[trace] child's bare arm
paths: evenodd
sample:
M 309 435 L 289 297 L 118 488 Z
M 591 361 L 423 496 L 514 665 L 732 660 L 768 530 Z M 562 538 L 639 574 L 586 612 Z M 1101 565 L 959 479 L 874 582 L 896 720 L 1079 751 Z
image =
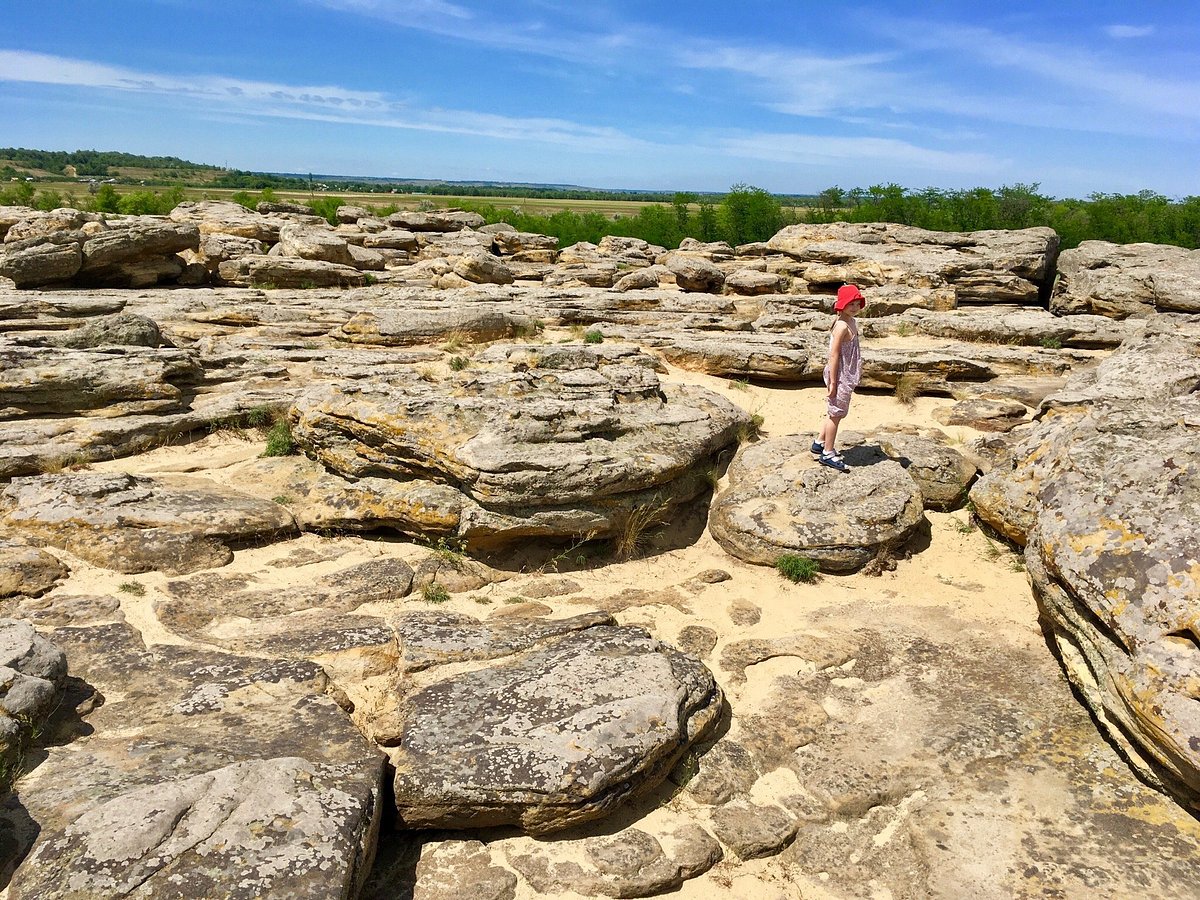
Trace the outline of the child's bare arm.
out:
M 832 398 L 836 395 L 840 371 L 840 348 L 850 331 L 842 322 L 836 322 L 833 328 L 828 363 L 829 375 L 828 396 Z

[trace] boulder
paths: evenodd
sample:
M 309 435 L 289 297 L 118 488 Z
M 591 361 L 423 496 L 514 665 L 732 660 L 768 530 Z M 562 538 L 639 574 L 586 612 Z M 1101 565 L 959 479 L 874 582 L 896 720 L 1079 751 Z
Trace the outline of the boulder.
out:
M 356 223 L 361 219 L 370 218 L 373 214 L 364 207 L 349 205 L 340 205 L 335 212 L 335 216 L 340 223 Z M 304 210 L 305 213 L 310 210 Z
M 209 273 L 216 272 L 222 262 L 245 256 L 260 255 L 264 254 L 264 243 L 258 239 L 215 233 L 202 235 L 197 251 L 182 254 L 185 259 L 202 264 Z
M 311 663 L 251 658 L 161 644 L 147 648 L 130 626 L 109 620 L 54 630 L 53 637 L 70 659 L 77 682 L 72 740 L 48 748 L 34 778 L 21 783 L 19 806 L 0 809 L 0 830 L 17 859 L 28 853 L 7 887 L 12 900 L 59 900 L 99 896 L 234 897 L 355 898 L 373 859 L 380 818 L 382 757 L 370 747 L 327 693 L 332 686 L 321 668 Z
M 202 480 L 178 479 L 170 483 L 126 474 L 94 474 L 90 473 L 19 478 L 0 490 L 0 520 L 7 527 L 34 540 L 64 549 L 94 564 L 126 573 L 157 571 L 175 574 L 228 564 L 232 559 L 231 546 L 254 540 L 271 540 L 296 532 L 294 519 L 281 505 L 259 500 Z
M 218 275 L 221 281 L 227 284 L 242 286 L 306 288 L 311 287 L 357 287 L 367 283 L 364 274 L 352 266 L 315 260 L 263 255 L 248 255 L 221 262 L 218 267 Z
M 340 236 L 328 227 L 317 227 L 290 223 L 282 226 L 279 233 L 278 254 L 283 257 L 327 262 L 343 266 L 355 266 L 355 260 L 344 237 Z
M 1084 241 L 1076 248 L 1064 251 L 1058 261 L 1059 274 L 1050 303 L 1051 310 L 1059 314 L 1093 313 L 1117 319 L 1133 316 L 1142 317 L 1158 312 L 1200 313 L 1200 250 L 1190 250 L 1175 246 L 1141 243 L 1120 245 L 1102 241 Z
M 486 224 L 484 218 L 479 214 L 451 208 L 422 212 L 401 210 L 388 216 L 386 221 L 389 226 L 415 232 L 450 232 L 459 231 L 465 228 L 476 229 Z
M 57 585 L 68 573 L 67 567 L 51 554 L 18 541 L 0 537 L 0 599 L 15 596 L 36 596 L 44 593 Z
M 511 255 L 533 251 L 557 251 L 559 241 L 557 237 L 525 232 L 506 231 L 494 233 L 494 243 L 497 251 L 503 255 Z
M 201 235 L 214 234 L 232 235 L 262 242 L 273 243 L 278 242 L 281 226 L 285 220 L 260 214 L 231 201 L 186 201 L 177 205 L 170 214 L 170 220 L 177 222 L 195 222 Z
M 119 286 L 143 286 L 154 283 L 143 274 L 151 271 L 177 274 L 175 261 L 169 258 L 182 251 L 198 249 L 200 241 L 200 233 L 196 225 L 190 222 L 169 222 L 150 217 L 139 217 L 87 239 L 82 246 L 83 261 L 77 277 L 80 282 L 91 284 L 109 284 Z
M 814 435 L 802 434 L 745 445 L 728 468 L 728 487 L 714 499 L 709 519 L 710 533 L 727 552 L 748 562 L 773 566 L 781 555 L 794 554 L 812 559 L 825 572 L 848 572 L 858 570 L 878 556 L 898 550 L 924 521 L 921 490 L 899 462 L 859 460 L 851 450 L 845 456 L 851 472 L 841 473 L 813 462 L 809 449 Z
M 484 250 L 477 250 L 463 255 L 454 261 L 453 271 L 466 281 L 475 284 L 511 284 L 514 280 L 511 270 L 499 258 Z
M 836 223 L 787 226 L 768 241 L 768 246 L 805 264 L 801 272 L 810 293 L 832 293 L 844 282 L 854 282 L 865 288 L 887 283 L 927 288 L 952 287 L 957 303 L 1015 303 L 1036 305 L 1048 295 L 1058 251 L 1058 236 L 1049 227 L 1008 231 L 938 232 L 888 223 Z
M 7 228 L 3 241 L 9 244 L 34 239 L 42 239 L 65 232 L 79 231 L 88 223 L 98 223 L 101 217 L 70 208 L 62 208 L 47 212 L 36 212 L 31 210 L 29 215 L 19 219 Z
M 76 349 L 93 349 L 103 347 L 124 346 L 159 347 L 163 341 L 160 329 L 153 320 L 141 315 L 123 312 L 91 321 L 60 336 L 56 336 L 49 341 L 55 346 Z
M 784 288 L 783 279 L 779 274 L 748 269 L 738 269 L 726 276 L 724 283 L 724 289 L 728 293 L 750 296 L 778 293 Z
M 351 478 L 372 477 L 435 481 L 461 491 L 464 505 L 456 532 L 474 545 L 510 542 L 518 538 L 614 534 L 638 510 L 659 510 L 655 518 L 699 494 L 706 484 L 702 475 L 713 455 L 731 444 L 748 416 L 722 398 L 704 389 L 660 384 L 650 358 L 622 345 L 517 345 L 496 345 L 474 356 L 470 367 L 439 381 L 375 378 L 347 380 L 313 387 L 298 398 L 292 412 L 293 433 L 305 451 L 334 471 Z
M 52 642 L 41 636 L 27 622 L 0 617 L 0 797 L 7 794 L 20 770 L 26 752 L 36 735 L 41 733 L 59 698 L 68 671 L 65 656 Z
M 664 255 L 658 261 L 674 274 L 676 282 L 680 288 L 686 291 L 713 293 L 720 293 L 725 281 L 725 274 L 719 267 L 703 257 L 680 252 L 673 252 Z
M 77 274 L 83 262 L 82 249 L 85 235 L 78 231 L 57 232 L 49 237 L 36 237 L 5 243 L 0 250 L 0 277 L 11 279 L 18 288 L 35 287 L 66 282 Z
M 704 666 L 633 628 L 599 624 L 535 647 L 509 660 L 435 681 L 404 697 L 401 707 L 402 732 L 389 754 L 396 769 L 395 794 L 400 823 L 411 828 L 475 828 L 514 823 L 532 834 L 545 834 L 605 815 L 619 804 L 657 785 L 691 743 L 704 737 L 715 724 L 724 702 L 720 690 Z
M 372 234 L 368 234 L 364 239 L 363 246 L 372 249 L 386 249 L 412 251 L 416 251 L 419 246 L 417 238 L 411 231 L 393 228 L 389 228 Z

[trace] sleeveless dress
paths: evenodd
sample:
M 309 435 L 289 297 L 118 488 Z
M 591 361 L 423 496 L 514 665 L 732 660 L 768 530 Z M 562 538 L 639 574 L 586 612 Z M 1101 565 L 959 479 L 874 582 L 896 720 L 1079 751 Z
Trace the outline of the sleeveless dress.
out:
M 851 397 L 861 378 L 862 363 L 859 336 L 857 328 L 852 327 L 850 335 L 842 342 L 839 352 L 838 381 L 835 399 L 828 403 L 828 412 L 831 417 L 844 417 L 848 412 Z M 825 385 L 829 388 L 830 370 L 827 363 L 823 374 Z M 830 350 L 833 344 L 833 333 L 831 329 Z

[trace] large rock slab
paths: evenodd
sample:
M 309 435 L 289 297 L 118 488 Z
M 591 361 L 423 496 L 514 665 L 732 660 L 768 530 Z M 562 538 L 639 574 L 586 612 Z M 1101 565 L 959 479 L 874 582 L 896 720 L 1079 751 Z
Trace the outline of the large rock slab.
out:
M 0 809 L 0 833 L 6 834 L 0 871 L 29 850 L 8 887 L 10 898 L 89 898 L 101 896 L 354 898 L 372 861 L 379 821 L 382 762 L 327 694 L 330 684 L 320 668 L 310 663 L 270 661 L 164 645 L 146 649 L 129 627 L 118 621 L 97 621 L 56 629 L 53 637 L 71 659 L 79 712 L 65 717 L 75 740 L 48 749 L 45 760 L 19 782 L 19 798 Z
M 355 267 L 355 260 L 350 251 L 346 239 L 327 227 L 308 226 L 295 223 L 289 223 L 282 226 L 279 233 L 278 254 L 284 257 L 323 261 L 346 266 Z
M 171 482 L 124 474 L 67 474 L 15 479 L 0 492 L 0 516 L 5 525 L 32 539 L 65 549 L 94 564 L 128 573 L 155 571 L 178 574 L 226 564 L 233 559 L 231 547 L 253 540 L 272 540 L 295 532 L 295 520 L 282 506 L 196 479 L 177 479 Z
M 660 783 L 689 745 L 712 729 L 724 702 L 720 690 L 702 664 L 650 638 L 641 629 L 601 625 L 573 633 L 504 662 L 438 680 L 404 697 L 399 718 L 404 725 L 399 742 L 388 751 L 396 768 L 395 793 L 400 821 L 408 827 L 484 827 L 511 823 L 539 835 L 603 816 L 623 801 Z
M 265 255 L 246 255 L 222 261 L 217 269 L 220 280 L 227 284 L 242 286 L 301 288 L 324 287 L 357 287 L 366 283 L 366 276 L 353 266 L 317 260 Z
M 613 533 L 638 509 L 657 509 L 661 515 L 704 490 L 704 472 L 714 454 L 733 443 L 747 414 L 708 390 L 661 384 L 649 358 L 629 347 L 601 345 L 496 345 L 473 358 L 471 367 L 439 381 L 370 379 L 336 382 L 308 390 L 298 398 L 291 414 L 295 438 L 308 453 L 342 476 L 434 481 L 457 489 L 466 500 L 456 531 L 473 544 L 506 543 L 525 536 L 602 536 Z
M 130 346 L 99 349 L 79 349 L 13 346 L 0 346 L 0 407 L 4 408 L 3 418 L 14 417 L 14 413 L 58 417 L 83 410 L 104 409 L 111 414 L 121 411 L 127 413 L 158 411 L 180 407 L 186 388 L 200 380 L 202 369 L 194 353 L 184 350 Z
M 0 538 L 0 598 L 10 597 L 15 595 L 36 596 L 55 586 L 67 573 L 67 568 L 54 556 L 44 551 L 7 538 Z
M 1200 490 L 1195 476 L 1200 464 L 1200 397 L 1194 391 L 1200 376 L 1200 332 L 1168 325 L 1152 328 L 1144 339 L 1126 346 L 1097 369 L 1073 378 L 1062 392 L 1047 399 L 1048 413 L 1014 450 L 1012 468 L 992 470 L 971 492 L 982 520 L 1026 546 L 1026 559 L 1043 617 L 1068 674 L 1100 724 L 1146 778 L 1174 793 L 1193 809 L 1200 808 L 1200 708 L 1196 704 L 1200 638 L 1194 625 L 1200 610 L 1200 582 L 1195 565 L 1200 555 Z
M 171 211 L 170 220 L 177 222 L 192 222 L 196 224 L 201 235 L 222 234 L 251 239 L 256 241 L 274 243 L 278 241 L 280 230 L 287 220 L 259 214 L 231 201 L 206 201 L 187 201 L 179 204 Z
M 8 791 L 23 765 L 25 753 L 35 734 L 41 732 L 59 697 L 67 672 L 67 664 L 64 654 L 49 641 L 36 633 L 30 623 L 4 618 L 0 620 L 0 797 Z
M 770 249 L 784 253 L 806 265 L 800 271 L 811 293 L 831 293 L 845 281 L 865 286 L 897 284 L 921 288 L 950 287 L 957 303 L 972 302 L 1037 304 L 1042 295 L 1048 292 L 1058 250 L 1058 237 L 1050 228 L 1033 228 L 1013 231 L 937 232 L 891 223 L 834 223 L 818 225 L 794 225 L 785 227 L 767 242 Z
M 1051 310 L 1060 314 L 1092 313 L 1119 319 L 1134 316 L 1143 317 L 1158 312 L 1200 313 L 1200 251 L 1165 245 L 1142 243 L 1120 245 L 1102 241 L 1084 241 L 1076 248 L 1062 252 L 1058 264 L 1059 274 L 1051 301 Z
M 147 216 L 126 221 L 115 227 L 88 238 L 82 246 L 82 264 L 76 279 L 80 283 L 137 287 L 157 283 L 157 278 L 142 277 L 145 271 L 176 272 L 176 262 L 169 259 L 181 251 L 198 249 L 200 241 L 200 232 L 195 223 L 167 221 Z M 154 261 L 168 259 L 169 264 L 161 269 L 153 265 Z
M 67 283 L 79 270 L 83 261 L 82 244 L 86 237 L 81 231 L 55 232 L 47 237 L 33 237 L 6 242 L 0 250 L 0 277 L 11 279 L 18 288 L 25 288 Z
M 909 473 L 898 462 L 857 458 L 852 450 L 845 456 L 852 469 L 846 474 L 813 463 L 809 449 L 813 435 L 806 434 L 762 441 L 742 448 L 728 469 L 729 486 L 714 499 L 708 527 L 719 544 L 733 555 L 756 564 L 773 565 L 782 554 L 797 554 L 814 560 L 824 572 L 856 571 L 881 553 L 888 553 L 905 543 L 924 520 L 921 491 Z

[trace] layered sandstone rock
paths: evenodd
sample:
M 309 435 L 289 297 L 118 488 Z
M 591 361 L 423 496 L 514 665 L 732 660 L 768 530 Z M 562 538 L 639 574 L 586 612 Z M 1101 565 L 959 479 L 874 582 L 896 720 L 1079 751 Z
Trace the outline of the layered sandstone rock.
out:
M 927 289 L 950 287 L 958 303 L 989 302 L 1036 304 L 1049 290 L 1058 251 L 1058 236 L 1049 228 L 961 233 L 928 231 L 909 226 L 881 223 L 854 224 L 837 222 L 824 225 L 795 225 L 786 227 L 767 242 L 770 249 L 784 253 L 804 264 L 800 274 L 808 284 L 809 292 L 817 292 L 818 287 L 831 293 L 843 283 L 850 282 L 865 287 L 884 284 L 898 284 Z
M 1144 243 L 1121 245 L 1103 241 L 1085 241 L 1076 248 L 1062 252 L 1058 264 L 1059 274 L 1051 301 L 1051 309 L 1060 314 L 1094 313 L 1118 319 L 1134 316 L 1143 317 L 1158 312 L 1200 313 L 1200 251 L 1171 246 Z

